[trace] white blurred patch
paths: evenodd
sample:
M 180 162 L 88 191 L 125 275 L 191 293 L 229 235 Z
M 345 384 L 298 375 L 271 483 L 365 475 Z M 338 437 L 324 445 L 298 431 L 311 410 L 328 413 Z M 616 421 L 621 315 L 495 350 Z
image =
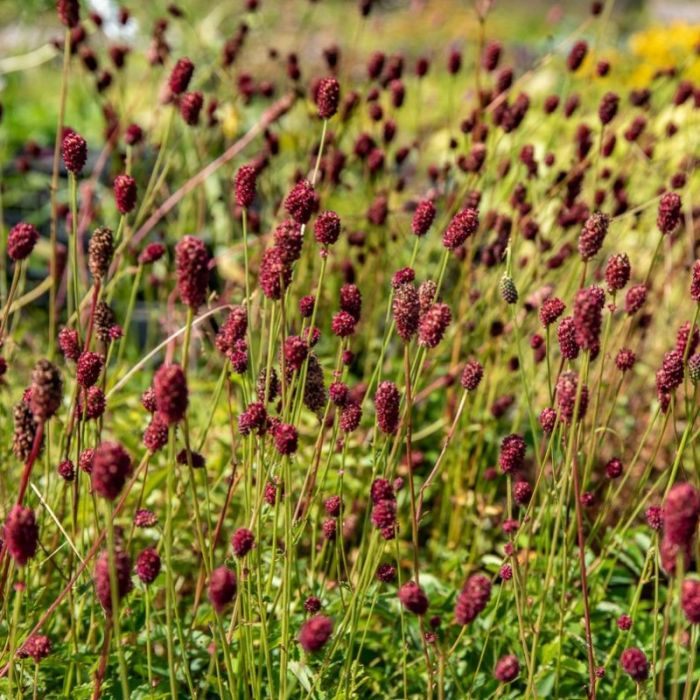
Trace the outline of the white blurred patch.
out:
M 89 0 L 90 8 L 101 16 L 103 20 L 102 29 L 107 37 L 113 40 L 131 40 L 135 38 L 138 30 L 138 22 L 131 16 L 126 25 L 122 25 L 119 20 L 119 4 L 111 0 Z

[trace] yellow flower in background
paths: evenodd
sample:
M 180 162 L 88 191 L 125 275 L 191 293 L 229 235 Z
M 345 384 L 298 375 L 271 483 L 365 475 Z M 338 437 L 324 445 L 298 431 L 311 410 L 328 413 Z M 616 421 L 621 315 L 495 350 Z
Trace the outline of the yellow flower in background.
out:
M 646 85 L 657 70 L 676 66 L 683 77 L 693 80 L 700 80 L 700 57 L 697 53 L 697 48 L 700 44 L 700 25 L 691 25 L 679 22 L 666 26 L 655 26 L 636 33 L 630 38 L 630 49 L 639 62 L 635 67 L 629 81 L 636 85 Z
M 239 126 L 239 119 L 238 114 L 234 106 L 230 103 L 224 103 L 218 107 L 218 115 L 222 131 L 226 138 L 231 139 L 237 135 Z

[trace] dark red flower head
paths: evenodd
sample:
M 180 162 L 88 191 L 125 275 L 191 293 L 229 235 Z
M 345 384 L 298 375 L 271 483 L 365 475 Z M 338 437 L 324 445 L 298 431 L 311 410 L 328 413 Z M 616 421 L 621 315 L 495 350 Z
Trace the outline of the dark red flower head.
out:
M 76 27 L 79 23 L 80 18 L 79 9 L 79 4 L 78 0 L 57 0 L 56 6 L 57 10 L 57 14 L 60 21 L 65 27 L 72 29 Z
M 630 616 L 626 614 L 623 614 L 618 617 L 617 621 L 617 625 L 620 630 L 624 631 L 628 631 L 632 626 L 632 620 Z
M 333 629 L 333 623 L 332 619 L 324 615 L 317 615 L 304 622 L 300 630 L 298 639 L 300 644 L 306 653 L 315 653 L 321 650 L 326 644 L 332 635 Z
M 298 433 L 295 427 L 290 424 L 280 423 L 274 430 L 274 441 L 275 447 L 280 454 L 284 456 L 291 455 L 296 451 L 298 443 Z
M 221 613 L 236 595 L 237 587 L 237 582 L 235 573 L 226 567 L 222 566 L 212 571 L 209 583 L 209 599 L 217 613 Z
M 399 599 L 401 603 L 408 611 L 420 616 L 424 615 L 428 609 L 429 603 L 428 599 L 423 589 L 415 581 L 409 581 L 402 585 L 398 592 Z
M 658 532 L 662 530 L 663 526 L 663 509 L 658 506 L 651 506 L 646 509 L 645 516 L 649 527 Z
M 204 103 L 204 96 L 200 91 L 186 92 L 180 99 L 179 107 L 181 115 L 186 124 L 190 126 L 196 126 L 199 122 L 200 113 Z
M 485 46 L 482 57 L 482 66 L 486 71 L 491 72 L 497 68 L 500 60 L 502 49 L 502 44 L 495 40 L 491 40 Z
M 455 619 L 458 625 L 466 625 L 472 622 L 485 608 L 489 601 L 491 590 L 491 582 L 487 577 L 481 574 L 473 574 L 466 582 L 464 586 L 458 595 L 455 607 Z
M 169 430 L 168 425 L 159 413 L 154 413 L 144 433 L 143 440 L 144 446 L 153 454 L 164 448 L 168 442 L 169 434 Z
M 341 511 L 342 503 L 340 496 L 335 495 L 328 498 L 324 501 L 324 509 L 328 516 L 333 517 L 338 517 Z
M 478 386 L 482 380 L 484 371 L 481 363 L 474 359 L 470 359 L 465 365 L 460 378 L 460 382 L 463 388 L 468 391 L 474 391 Z
M 317 242 L 323 245 L 332 245 L 337 241 L 341 230 L 341 223 L 340 219 L 336 213 L 332 211 L 324 211 L 319 215 L 314 224 L 314 235 Z
M 440 302 L 432 304 L 422 316 L 420 320 L 418 331 L 419 341 L 420 345 L 429 348 L 435 348 L 441 341 L 452 319 L 451 312 L 448 306 Z
M 336 77 L 326 77 L 319 81 L 316 91 L 315 99 L 319 115 L 323 119 L 329 119 L 337 113 L 340 97 L 340 87 Z
M 680 223 L 682 211 L 682 202 L 680 196 L 674 192 L 667 192 L 660 199 L 658 208 L 657 225 L 662 234 L 667 235 L 674 232 Z
M 9 232 L 7 242 L 7 253 L 11 260 L 18 261 L 26 259 L 32 252 L 39 238 L 39 231 L 31 224 L 22 222 L 15 225 Z
M 141 528 L 145 528 L 154 527 L 157 523 L 157 517 L 152 511 L 145 509 L 138 509 L 134 516 L 134 526 Z
M 236 204 L 242 208 L 249 208 L 253 203 L 256 193 L 257 170 L 250 164 L 241 166 L 236 175 L 235 182 L 235 192 Z
M 281 298 L 282 290 L 282 286 L 287 287 L 291 280 L 292 270 L 285 261 L 286 259 L 283 251 L 278 245 L 265 250 L 260 264 L 259 277 L 259 282 L 264 294 L 270 299 L 277 300 Z
M 567 59 L 567 65 L 570 71 L 574 72 L 577 71 L 583 62 L 588 52 L 588 46 L 586 42 L 582 40 L 580 40 L 575 43 L 571 49 Z
M 113 500 L 118 496 L 131 472 L 132 466 L 130 456 L 120 444 L 115 442 L 103 442 L 95 449 L 92 461 L 92 468 L 91 479 L 93 490 L 108 500 Z
M 299 180 L 286 197 L 284 204 L 285 209 L 294 220 L 300 224 L 306 224 L 309 220 L 314 209 L 316 200 L 315 195 L 315 191 L 311 183 L 307 180 Z
M 157 411 L 167 423 L 171 425 L 180 421 L 185 415 L 188 404 L 188 391 L 186 379 L 182 368 L 176 364 L 163 364 L 154 375 L 153 385 L 156 401 Z
M 675 544 L 683 545 L 693 540 L 697 530 L 698 520 L 700 513 L 700 495 L 695 487 L 688 482 L 675 484 L 670 490 L 664 503 L 663 512 L 664 529 L 665 537 Z
M 598 114 L 601 124 L 605 125 L 610 123 L 614 118 L 617 113 L 619 104 L 619 96 L 613 92 L 608 92 L 603 95 L 599 104 Z
M 628 315 L 632 315 L 638 311 L 643 305 L 646 300 L 647 292 L 647 288 L 645 284 L 638 284 L 629 288 L 626 294 L 625 301 L 625 311 Z
M 623 669 L 635 682 L 640 683 L 646 680 L 648 676 L 649 666 L 646 656 L 641 650 L 635 647 L 630 647 L 623 651 L 620 658 L 620 662 Z
M 325 519 L 322 524 L 322 530 L 324 538 L 328 541 L 333 541 L 336 539 L 337 531 L 337 524 L 335 520 L 331 519 Z
M 95 588 L 99 602 L 103 608 L 110 615 L 112 611 L 112 600 L 110 580 L 110 560 L 108 551 L 103 551 L 96 564 L 94 572 L 94 578 Z M 117 598 L 121 599 L 129 593 L 132 587 L 131 576 L 131 564 L 129 556 L 122 548 L 118 548 L 115 553 L 115 565 Z
M 235 349 L 237 341 L 244 340 L 246 336 L 248 325 L 246 308 L 243 305 L 235 306 L 231 309 L 227 318 L 220 328 L 215 339 L 215 344 L 220 353 L 225 355 L 231 352 Z
M 126 129 L 124 135 L 124 140 L 127 145 L 132 146 L 138 145 L 143 139 L 143 131 L 141 127 L 135 123 L 131 123 Z
M 556 297 L 552 297 L 545 300 L 542 304 L 539 311 L 539 319 L 543 326 L 547 327 L 556 321 L 564 311 L 566 307 L 563 301 Z
M 75 175 L 80 174 L 86 162 L 87 156 L 87 145 L 85 139 L 74 131 L 70 130 L 64 136 L 62 142 L 62 153 L 65 166 L 67 170 Z
M 141 552 L 137 558 L 136 567 L 136 572 L 140 580 L 145 584 L 151 584 L 157 577 L 160 572 L 161 566 L 161 559 L 156 549 L 152 547 L 148 547 Z
M 171 73 L 169 80 L 169 85 L 171 92 L 175 95 L 179 95 L 186 91 L 192 77 L 194 70 L 194 65 L 189 58 L 184 57 L 178 60 Z
M 612 255 L 607 262 L 605 272 L 605 276 L 609 291 L 612 292 L 618 291 L 624 288 L 628 282 L 630 277 L 631 269 L 630 262 L 626 253 Z
M 347 283 L 343 285 L 340 290 L 339 296 L 340 300 L 340 308 L 351 315 L 356 321 L 360 320 L 362 305 L 362 296 L 358 287 L 354 284 Z
M 38 542 L 38 529 L 33 511 L 29 508 L 16 504 L 9 512 L 4 527 L 4 541 L 8 552 L 18 566 L 24 566 L 36 553 Z
M 350 400 L 343 406 L 339 421 L 341 430 L 345 433 L 350 433 L 357 429 L 360 423 L 362 416 L 362 410 L 360 404 L 354 401 Z
M 231 541 L 234 553 L 236 557 L 241 558 L 245 556 L 252 548 L 255 542 L 255 537 L 251 530 L 241 527 L 236 530 L 233 535 Z
M 96 383 L 102 370 L 104 363 L 104 357 L 98 353 L 88 351 L 81 354 L 77 360 L 76 369 L 76 375 L 78 383 L 85 388 L 90 387 Z
M 37 664 L 49 655 L 52 650 L 52 643 L 48 636 L 38 634 L 34 634 L 27 639 L 18 655 L 21 658 L 27 656 L 31 657 Z
M 512 434 L 507 436 L 502 440 L 499 457 L 499 463 L 501 468 L 504 473 L 511 473 L 522 468 L 524 462 L 526 451 L 526 443 L 520 435 Z
M 245 411 L 240 414 L 238 421 L 239 432 L 243 435 L 247 435 L 255 431 L 258 435 L 262 435 L 266 432 L 268 425 L 268 416 L 263 402 L 254 402 L 249 404 Z
M 393 535 L 396 522 L 396 502 L 393 498 L 389 499 L 376 501 L 373 505 L 371 516 L 372 525 L 381 530 L 386 539 L 393 539 Z
M 696 260 L 693 265 L 692 272 L 690 290 L 690 295 L 691 299 L 697 303 L 700 303 L 700 260 Z
M 605 214 L 597 212 L 587 218 L 579 237 L 578 247 L 582 260 L 587 261 L 591 259 L 600 251 L 608 230 L 610 218 Z
M 357 321 L 350 313 L 341 310 L 334 315 L 331 324 L 332 333 L 341 338 L 349 337 L 354 334 Z
M 696 625 L 700 624 L 700 581 L 693 579 L 686 579 L 682 584 L 681 604 L 684 614 L 689 622 Z
M 120 174 L 115 178 L 113 186 L 116 205 L 120 214 L 125 215 L 131 212 L 134 208 L 136 204 L 137 194 L 137 187 L 135 179 L 127 174 Z
M 299 300 L 299 310 L 302 317 L 306 319 L 312 317 L 315 303 L 315 297 L 312 295 L 306 295 Z
M 75 476 L 75 467 L 72 461 L 68 459 L 65 459 L 60 462 L 57 469 L 58 473 L 65 481 L 69 482 L 74 480 Z
M 376 576 L 378 580 L 384 583 L 390 583 L 394 581 L 396 577 L 396 568 L 391 564 L 384 563 L 378 566 L 376 572 Z
M 623 372 L 631 370 L 633 368 L 636 361 L 636 356 L 634 352 L 627 348 L 621 348 L 615 358 L 615 363 L 618 369 Z
M 392 303 L 392 312 L 396 328 L 398 334 L 404 342 L 408 343 L 418 330 L 420 319 L 420 309 L 419 294 L 411 282 L 402 284 L 396 289 Z
M 429 199 L 424 199 L 419 202 L 414 212 L 411 225 L 414 235 L 421 237 L 427 234 L 436 216 L 436 210 L 433 202 Z
M 618 478 L 622 475 L 623 471 L 623 465 L 620 459 L 616 457 L 612 457 L 607 463 L 605 467 L 605 471 L 607 478 L 612 479 Z
M 578 291 L 574 299 L 573 314 L 573 320 L 575 331 L 575 339 L 579 347 L 593 350 L 598 347 L 602 321 L 602 311 L 604 304 L 604 294 L 599 287 L 592 286 Z
M 547 407 L 541 411 L 538 419 L 544 433 L 547 435 L 551 434 L 556 422 L 556 412 L 552 407 Z
M 375 406 L 378 426 L 383 433 L 388 434 L 393 434 L 397 431 L 399 422 L 400 392 L 394 383 L 390 381 L 383 381 L 379 385 L 375 394 Z
M 209 275 L 209 254 L 203 241 L 191 235 L 186 235 L 177 245 L 175 250 L 176 256 L 176 265 L 178 288 L 182 301 L 194 310 L 198 309 L 205 301 Z
M 166 249 L 164 245 L 160 243 L 151 243 L 146 246 L 138 257 L 139 263 L 144 265 L 151 264 L 162 258 L 166 251 Z
M 519 662 L 516 656 L 511 654 L 501 657 L 497 663 L 494 672 L 494 676 L 500 683 L 510 683 L 519 675 L 520 669 Z
M 69 328 L 62 328 L 58 335 L 58 344 L 61 351 L 65 358 L 76 361 L 81 353 L 81 347 L 77 330 Z
M 32 379 L 30 405 L 34 417 L 39 421 L 47 420 L 55 414 L 61 404 L 63 391 L 63 382 L 59 371 L 52 363 L 45 359 L 41 359 L 36 364 L 32 373 Z
M 688 570 L 690 566 L 692 545 L 689 540 L 681 544 L 671 541 L 668 536 L 663 536 L 659 546 L 659 557 L 662 569 L 669 576 L 675 576 L 679 560 L 684 571 Z
M 459 247 L 471 236 L 477 231 L 479 224 L 478 212 L 470 207 L 462 210 L 455 215 L 445 231 L 443 235 L 443 245 L 448 249 L 453 251 Z
M 305 340 L 300 337 L 295 335 L 291 335 L 286 338 L 284 342 L 283 349 L 284 358 L 286 363 L 286 369 L 289 371 L 297 371 L 301 369 L 308 354 L 308 345 Z
M 393 289 L 397 289 L 404 284 L 406 284 L 414 281 L 415 277 L 415 271 L 410 267 L 405 267 L 396 271 L 392 277 L 391 285 Z
M 370 496 L 373 503 L 376 504 L 381 501 L 386 500 L 394 500 L 395 498 L 393 487 L 389 481 L 381 477 L 374 480 L 370 489 Z
M 303 234 L 301 225 L 292 220 L 284 220 L 275 228 L 274 235 L 275 246 L 280 251 L 282 262 L 288 266 L 298 260 L 301 255 L 303 240 Z
M 517 481 L 513 487 L 513 497 L 515 503 L 522 506 L 526 506 L 529 502 L 532 496 L 533 490 L 530 484 L 526 481 Z
M 574 415 L 578 382 L 578 373 L 571 371 L 564 371 L 560 376 L 557 382 L 556 399 L 559 412 L 559 419 L 567 425 L 571 423 Z M 585 385 L 581 388 L 577 418 L 579 420 L 584 416 L 588 405 L 588 389 Z
M 460 71 L 462 63 L 462 55 L 460 51 L 456 49 L 453 49 L 448 53 L 447 68 L 449 74 L 454 75 Z

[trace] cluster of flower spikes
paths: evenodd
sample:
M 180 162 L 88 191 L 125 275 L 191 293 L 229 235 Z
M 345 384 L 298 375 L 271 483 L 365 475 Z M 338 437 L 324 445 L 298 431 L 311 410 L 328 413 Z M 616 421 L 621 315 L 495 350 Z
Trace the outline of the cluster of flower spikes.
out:
M 169 82 L 170 89 L 174 95 L 179 96 L 180 110 L 188 123 L 195 123 L 198 119 L 185 116 L 192 113 L 193 108 L 189 103 L 198 101 L 197 97 L 198 93 L 186 93 L 194 68 L 189 59 L 181 59 L 176 65 Z M 327 78 L 318 82 L 314 89 L 314 96 L 320 117 L 327 120 L 338 111 L 340 98 L 339 86 L 335 78 Z M 506 131 L 516 128 L 522 120 L 529 107 L 529 99 L 524 95 L 518 97 L 512 104 L 504 100 L 504 107 L 497 112 L 498 116 L 494 121 Z M 659 217 L 659 227 L 665 234 L 677 228 L 679 207 L 670 197 L 664 203 L 664 215 Z M 589 51 L 585 42 L 580 41 L 575 43 L 567 59 L 567 65 L 572 72 L 578 71 Z M 77 15 L 77 3 L 66 0 L 59 0 L 59 11 L 66 27 L 75 27 L 78 22 Z M 617 110 L 617 96 L 609 94 L 603 98 L 599 112 L 602 124 L 607 124 L 613 119 Z M 493 71 L 497 68 L 500 58 L 500 46 L 494 41 L 486 46 L 483 59 L 483 65 L 486 71 Z M 497 94 L 508 89 L 512 80 L 512 71 L 504 70 L 495 81 L 494 92 Z M 323 633 L 330 625 L 318 620 L 314 627 L 322 632 L 312 632 L 311 637 L 319 637 L 323 639 L 317 648 L 323 647 L 331 632 Z M 461 55 L 454 50 L 450 55 L 449 68 L 450 73 L 457 73 L 461 68 Z M 240 38 L 232 45 L 228 41 L 226 50 L 229 55 L 237 52 L 244 39 Z M 428 325 L 434 327 L 435 323 L 444 319 L 444 315 L 435 310 Z M 415 68 L 418 76 L 425 75 L 428 69 L 427 61 L 425 61 Z M 505 670 L 496 674 L 502 682 L 508 682 L 509 672 Z M 472 378 L 461 382 L 469 389 L 474 382 Z M 344 401 L 344 407 L 360 405 Z M 253 196 L 245 205 L 239 201 L 239 206 L 250 206 Z M 297 63 L 290 61 L 289 73 L 292 78 L 292 65 Z M 311 646 L 301 642 L 307 651 L 312 651 Z M 401 93 L 396 87 L 392 87 L 392 94 Z M 196 110 L 197 116 L 201 105 L 201 94 L 199 94 L 199 106 Z M 74 172 L 81 169 L 83 165 L 75 165 Z M 433 337 L 428 327 L 425 336 Z M 372 2 L 363 2 L 363 6 L 370 7 Z M 393 80 L 389 84 L 394 86 L 397 81 Z M 512 667 L 512 663 L 502 665 Z M 377 71 L 382 72 L 382 66 Z
M 371 520 L 373 525 L 378 529 L 385 540 L 391 540 L 395 538 L 397 522 L 397 508 L 396 497 L 394 488 L 390 482 L 383 478 L 376 478 L 372 484 L 370 490 L 370 496 L 372 504 Z

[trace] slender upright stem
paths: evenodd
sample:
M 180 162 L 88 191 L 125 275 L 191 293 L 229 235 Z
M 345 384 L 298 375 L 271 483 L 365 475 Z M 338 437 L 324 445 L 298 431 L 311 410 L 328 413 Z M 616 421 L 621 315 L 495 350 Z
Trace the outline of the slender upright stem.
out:
M 16 261 L 14 265 L 13 275 L 10 288 L 5 303 L 0 324 L 0 342 L 2 342 L 5 330 L 7 326 L 13 301 L 16 294 L 21 276 L 21 269 L 22 265 L 21 261 Z
M 79 271 L 78 244 L 78 223 L 77 186 L 77 179 L 75 174 L 70 171 L 69 178 L 71 222 L 70 257 L 71 271 L 72 309 L 76 315 L 76 327 L 80 335 L 81 324 L 80 311 L 80 294 Z
M 412 416 L 411 373 L 410 369 L 409 344 L 405 342 L 404 347 L 404 363 L 405 385 L 406 396 L 405 405 L 406 459 L 409 483 L 413 553 L 413 558 L 414 576 L 417 584 L 419 581 L 418 538 L 418 527 L 416 503 L 416 494 L 415 490 L 412 460 L 412 447 L 411 443 L 412 431 Z
M 111 501 L 105 499 L 104 503 L 105 525 L 107 536 L 109 563 L 109 570 L 111 601 L 111 610 L 108 614 L 108 619 L 112 624 L 114 632 L 114 640 L 118 658 L 123 698 L 130 698 L 128 679 L 128 675 L 121 638 L 119 615 L 119 588 L 116 567 L 116 553 L 113 518 L 113 510 Z
M 244 273 L 245 299 L 247 323 L 247 329 L 249 350 L 249 354 L 251 361 L 252 376 L 256 377 L 255 357 L 254 350 L 252 343 L 252 323 L 249 266 L 248 244 L 247 229 L 247 209 L 243 207 L 242 214 L 242 231 L 244 259 Z
M 577 530 L 582 593 L 583 601 L 589 676 L 589 697 L 594 700 L 596 696 L 596 678 L 595 671 L 596 665 L 591 626 L 588 588 L 585 555 L 585 539 L 583 525 L 580 486 L 578 470 L 578 459 L 574 452 L 572 467 L 572 474 L 574 490 L 575 506 Z
M 56 339 L 57 314 L 56 301 L 58 286 L 58 246 L 57 242 L 58 208 L 57 199 L 60 163 L 60 153 L 65 113 L 65 109 L 71 52 L 71 41 L 70 30 L 66 29 L 64 36 L 64 48 L 60 90 L 59 95 L 59 106 L 54 147 L 50 193 L 51 218 L 50 223 L 50 244 L 51 248 L 50 269 L 51 284 L 49 290 L 49 358 L 52 359 L 54 354 Z
M 174 598 L 174 574 L 172 566 L 173 527 L 172 514 L 172 501 L 174 497 L 174 464 L 175 442 L 175 428 L 171 426 L 169 434 L 168 457 L 167 464 L 165 508 L 166 513 L 165 530 L 166 600 L 166 627 L 167 649 L 170 690 L 172 698 L 178 698 L 177 683 L 175 672 L 174 643 L 173 627 L 174 629 L 173 606 L 177 604 Z
M 314 168 L 311 179 L 311 184 L 315 185 L 316 180 L 318 173 L 321 159 L 325 143 L 325 139 L 327 130 L 328 119 L 324 119 L 320 141 Z

